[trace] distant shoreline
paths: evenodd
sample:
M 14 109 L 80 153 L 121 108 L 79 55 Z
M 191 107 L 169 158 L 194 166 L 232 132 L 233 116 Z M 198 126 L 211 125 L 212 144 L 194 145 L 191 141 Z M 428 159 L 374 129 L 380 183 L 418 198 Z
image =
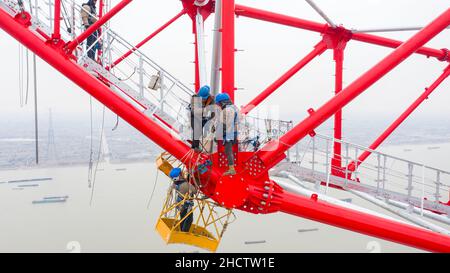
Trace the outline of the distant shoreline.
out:
M 26 166 L 18 166 L 8 167 L 6 166 L 0 167 L 0 171 L 20 171 L 42 169 L 59 169 L 77 167 L 84 167 L 88 168 L 90 162 L 78 162 L 71 164 L 72 163 L 54 164 L 46 164 Z M 439 149 L 441 145 L 450 145 L 450 141 L 439 141 L 435 142 L 430 142 L 410 143 L 392 144 L 382 145 L 383 148 L 401 147 L 405 147 L 411 148 L 414 146 L 420 146 L 422 147 L 427 146 L 430 151 Z M 111 160 L 110 165 L 124 165 L 133 164 L 150 163 L 150 164 L 154 163 L 157 155 L 155 155 L 155 159 L 135 159 L 115 160 Z M 105 163 L 105 160 L 101 160 L 100 163 Z
M 426 142 L 427 141 L 421 142 L 422 141 L 415 142 L 411 142 L 397 143 L 395 144 L 389 143 L 385 145 L 382 146 L 386 147 L 396 147 L 410 145 L 418 145 L 422 146 L 431 145 L 445 145 L 450 144 L 450 140 L 445 141 L 445 140 L 440 141 L 439 139 L 438 141 Z
M 85 163 L 63 164 L 47 164 L 28 166 L 17 166 L 9 168 L 7 167 L 0 167 L 0 172 L 3 171 L 24 171 L 28 170 L 49 169 L 58 169 L 71 168 L 86 167 L 87 170 L 89 166 L 88 162 Z M 109 165 L 119 165 L 123 166 L 124 165 L 146 163 L 154 163 L 155 161 L 156 160 L 148 159 L 142 159 L 138 160 L 126 160 L 121 162 L 117 161 L 110 162 Z M 105 163 L 107 162 L 103 160 L 99 164 Z

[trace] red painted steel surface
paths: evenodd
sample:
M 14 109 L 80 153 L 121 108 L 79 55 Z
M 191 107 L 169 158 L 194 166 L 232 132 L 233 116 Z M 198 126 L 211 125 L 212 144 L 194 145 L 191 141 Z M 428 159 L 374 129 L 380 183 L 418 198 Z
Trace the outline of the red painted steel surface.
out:
M 450 24 L 450 8 L 405 43 L 372 35 L 358 34 L 351 34 L 344 28 L 332 29 L 327 25 L 238 5 L 234 6 L 234 0 L 224 1 L 222 28 L 223 41 L 222 90 L 234 95 L 235 85 L 234 40 L 235 14 L 311 30 L 324 34 L 324 40 L 341 38 L 358 40 L 395 48 L 393 52 L 342 91 L 342 59 L 335 54 L 337 64 L 336 89 L 337 95 L 316 111 L 311 111 L 310 116 L 277 141 L 270 142 L 260 153 L 240 152 L 237 157 L 237 165 L 238 175 L 224 178 L 221 174 L 227 168 L 221 151 L 211 156 L 193 153 L 185 143 L 174 137 L 160 125 L 140 112 L 124 99 L 113 92 L 103 83 L 85 71 L 63 53 L 29 30 L 27 22 L 10 16 L 0 8 L 0 27 L 40 57 L 161 147 L 183 162 L 190 168 L 196 169 L 211 160 L 213 164 L 209 167 L 210 171 L 200 175 L 202 191 L 227 207 L 233 207 L 253 213 L 268 213 L 280 211 L 369 235 L 431 251 L 450 252 L 450 237 L 371 215 L 285 192 L 277 184 L 270 180 L 268 170 L 285 157 L 285 151 L 341 109 L 414 52 L 444 60 L 446 56 L 445 50 L 437 50 L 423 47 L 423 45 Z M 326 49 L 322 42 L 315 50 L 264 92 L 257 103 L 262 101 L 305 65 Z M 79 37 L 66 45 L 70 51 L 132 1 L 124 0 Z M 181 1 L 191 18 L 195 9 L 192 0 Z M 205 19 L 212 11 L 212 2 L 199 10 Z M 335 44 L 331 45 L 327 42 L 327 48 L 332 48 L 340 54 L 341 49 Z
M 421 249 L 434 252 L 450 252 L 450 237 L 420 228 L 379 217 L 320 201 L 316 201 L 305 197 L 286 192 L 284 192 L 282 201 L 280 207 L 280 211 L 290 214 L 331 225 L 353 231 Z
M 338 95 L 342 91 L 343 85 L 343 70 L 344 52 L 344 48 L 334 48 L 334 59 L 336 63 L 335 66 L 335 94 Z M 335 142 L 333 145 L 334 155 L 332 159 L 332 174 L 337 174 L 339 173 L 335 170 L 339 170 L 342 166 L 342 146 L 340 142 Z M 334 138 L 338 140 L 342 140 L 342 115 L 343 117 L 342 108 L 336 112 L 335 116 L 334 125 Z
M 330 30 L 330 28 L 327 24 L 323 24 L 290 16 L 288 16 L 272 12 L 240 5 L 236 5 L 236 13 L 237 15 L 270 22 L 307 30 L 321 33 L 323 34 Z M 362 33 L 353 33 L 351 39 L 358 41 L 373 44 L 385 47 L 396 48 L 400 46 L 403 42 L 370 34 Z M 450 61 L 447 53 L 446 55 L 445 50 L 424 47 L 420 47 L 416 53 L 424 55 L 428 57 L 433 57 L 439 59 L 445 59 L 446 61 Z
M 235 83 L 235 12 L 235 0 L 228 0 L 226 1 L 222 1 L 222 71 L 222 92 L 225 92 L 229 94 L 231 99 L 234 101 Z
M 115 61 L 112 63 L 111 68 L 117 65 L 129 56 L 135 51 L 140 48 L 148 42 L 165 29 L 187 12 L 183 10 L 180 12 L 166 23 L 156 30 L 143 40 L 139 43 L 131 50 L 126 53 Z
M 60 34 L 61 13 L 61 0 L 55 0 L 55 4 L 54 19 L 54 31 L 52 37 L 54 39 L 60 39 L 61 35 Z
M 298 72 L 315 58 L 323 53 L 327 49 L 327 45 L 324 41 L 320 41 L 314 48 L 311 52 L 296 64 L 278 79 L 263 91 L 256 97 L 245 106 L 243 107 L 241 111 L 244 115 L 248 114 L 251 110 L 257 106 L 272 94 L 287 81 L 291 78 Z

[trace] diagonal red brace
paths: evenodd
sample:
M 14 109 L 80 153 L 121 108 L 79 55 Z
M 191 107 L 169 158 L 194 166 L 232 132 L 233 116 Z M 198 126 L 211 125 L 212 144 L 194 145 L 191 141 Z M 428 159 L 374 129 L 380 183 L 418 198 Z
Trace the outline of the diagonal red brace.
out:
M 81 67 L 61 54 L 55 54 L 55 50 L 39 37 L 23 26 L 2 9 L 0 9 L 0 29 L 4 30 L 18 41 L 60 72 L 118 115 L 161 147 L 166 150 L 179 159 L 187 162 L 185 155 L 190 151 L 190 147 L 178 139 L 173 137 L 169 132 L 136 108 L 130 103 L 112 91 L 104 84 L 88 73 Z
M 368 71 L 365 73 L 337 95 L 327 102 L 312 115 L 308 117 L 277 141 L 269 142 L 262 150 L 266 151 L 260 153 L 260 157 L 267 166 L 271 166 L 275 163 L 274 158 L 279 158 L 279 156 L 285 152 L 293 145 L 302 139 L 312 130 L 313 130 L 324 122 L 362 93 L 397 66 L 435 36 L 445 29 L 450 23 L 450 7 L 436 19 L 408 40 Z
M 180 12 L 174 17 L 151 34 L 139 43 L 133 48 L 126 53 L 115 61 L 114 62 L 111 66 L 112 69 L 114 67 L 120 63 L 138 49 L 140 48 L 152 39 L 158 34 L 169 26 L 179 18 L 187 12 L 183 10 Z
M 378 137 L 369 148 L 371 150 L 376 150 L 396 129 L 428 98 L 436 89 L 450 74 L 450 66 L 448 66 L 437 80 L 428 88 L 426 88 L 425 92 L 417 99 L 416 99 L 412 105 L 408 107 L 406 111 L 399 117 L 387 128 L 385 132 Z M 372 154 L 370 151 L 365 151 L 359 156 L 357 164 L 356 162 L 350 163 L 348 167 L 350 171 L 353 171 Z
M 287 81 L 295 75 L 299 71 L 309 63 L 315 58 L 323 53 L 327 48 L 327 44 L 322 40 L 317 44 L 311 52 L 296 64 L 289 70 L 273 83 L 263 91 L 261 93 L 245 106 L 243 107 L 241 111 L 244 115 L 248 114 L 251 110 L 257 106 L 268 97 L 272 94 Z

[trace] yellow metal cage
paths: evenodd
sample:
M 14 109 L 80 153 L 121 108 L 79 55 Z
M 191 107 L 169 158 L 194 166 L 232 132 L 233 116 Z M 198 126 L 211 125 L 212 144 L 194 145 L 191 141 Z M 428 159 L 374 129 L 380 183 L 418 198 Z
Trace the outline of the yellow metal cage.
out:
M 184 195 L 177 191 L 175 187 L 170 186 L 164 205 L 156 225 L 156 229 L 164 241 L 168 244 L 185 244 L 198 247 L 212 252 L 216 251 L 230 221 L 231 216 L 235 217 L 232 210 L 226 209 L 199 193 L 187 193 Z M 168 155 L 163 153 L 158 157 L 157 162 L 158 169 L 167 175 L 177 162 Z M 189 217 L 193 218 L 192 224 L 187 232 L 181 230 L 181 223 Z M 191 208 L 184 217 L 181 217 L 181 208 L 186 202 L 190 202 Z M 178 196 L 182 196 L 183 199 L 177 198 Z

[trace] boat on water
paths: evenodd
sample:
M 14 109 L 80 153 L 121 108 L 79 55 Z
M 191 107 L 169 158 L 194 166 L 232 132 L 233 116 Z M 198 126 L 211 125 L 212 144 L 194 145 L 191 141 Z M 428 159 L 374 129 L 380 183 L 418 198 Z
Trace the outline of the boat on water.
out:
M 54 200 L 63 199 L 67 199 L 70 197 L 66 195 L 67 196 L 57 196 L 45 197 L 42 199 L 47 200 Z
M 23 188 L 28 188 L 35 187 L 39 187 L 39 184 L 27 184 L 23 185 L 19 185 L 16 187 Z
M 54 179 L 52 178 L 37 178 L 35 179 L 30 179 L 14 180 L 8 181 L 8 183 L 19 183 L 34 182 L 38 182 L 51 181 Z
M 57 203 L 64 203 L 68 200 L 64 199 L 43 199 L 41 200 L 36 200 L 32 201 L 32 204 L 40 204 Z

